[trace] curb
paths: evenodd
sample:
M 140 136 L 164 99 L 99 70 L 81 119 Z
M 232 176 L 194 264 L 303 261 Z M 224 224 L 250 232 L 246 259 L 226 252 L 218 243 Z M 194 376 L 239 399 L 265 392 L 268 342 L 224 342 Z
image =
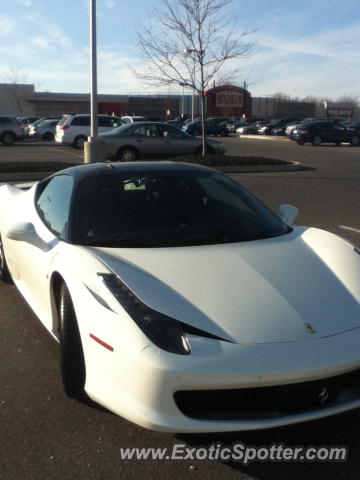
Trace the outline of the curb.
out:
M 288 164 L 272 165 L 235 166 L 231 166 L 211 167 L 224 173 L 258 173 L 265 172 L 263 173 L 270 172 L 288 172 L 305 170 L 307 169 L 304 165 L 299 162 L 288 162 Z
M 305 170 L 308 169 L 299 162 L 289 162 L 288 164 L 278 165 L 272 165 L 226 166 L 220 166 L 218 167 L 214 166 L 208 167 L 225 173 L 247 173 L 288 172 Z M 51 175 L 56 172 L 30 172 L 26 173 L 0 173 L 0 183 L 12 182 L 33 181 L 41 180 Z

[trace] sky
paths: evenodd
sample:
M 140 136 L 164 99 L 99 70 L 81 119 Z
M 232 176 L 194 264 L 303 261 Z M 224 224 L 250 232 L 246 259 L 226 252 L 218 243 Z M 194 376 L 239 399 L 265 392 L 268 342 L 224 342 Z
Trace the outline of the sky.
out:
M 235 22 L 234 34 L 240 35 L 245 31 L 254 31 L 249 38 L 254 44 L 253 54 L 248 58 L 237 61 L 236 67 L 240 69 L 235 80 L 240 85 L 246 81 L 253 96 L 268 95 L 281 92 L 297 98 L 312 95 L 336 99 L 344 95 L 358 96 L 360 73 L 360 0 L 313 0 L 306 2 L 299 0 L 234 0 L 224 11 L 224 18 Z M 6 81 L 6 76 L 12 68 L 26 75 L 27 83 L 34 83 L 37 91 L 80 93 L 89 91 L 89 0 L 0 0 L 0 82 Z M 142 65 L 136 42 L 136 25 L 150 17 L 159 0 L 97 0 L 98 22 L 98 93 L 123 94 L 160 91 L 142 83 L 135 77 L 132 68 L 141 69 Z M 178 92 L 180 87 L 172 87 L 171 92 Z M 163 91 L 170 91 L 167 86 Z

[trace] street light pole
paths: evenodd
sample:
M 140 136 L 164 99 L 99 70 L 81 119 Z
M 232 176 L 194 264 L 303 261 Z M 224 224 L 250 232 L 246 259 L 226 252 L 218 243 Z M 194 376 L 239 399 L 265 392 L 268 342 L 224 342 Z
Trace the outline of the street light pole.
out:
M 91 140 L 97 140 L 98 136 L 98 113 L 97 90 L 97 45 L 96 22 L 96 0 L 90 0 L 90 49 L 91 71 Z
M 105 152 L 105 144 L 103 140 L 98 139 L 98 109 L 97 86 L 97 46 L 96 23 L 96 0 L 89 0 L 90 4 L 90 66 L 91 76 L 90 80 L 91 86 L 90 104 L 91 110 L 91 122 L 90 137 L 88 137 L 88 141 L 84 143 L 84 162 L 89 163 L 104 162 L 106 157 Z
M 196 57 L 195 59 L 196 50 L 189 48 L 184 48 L 182 52 L 186 55 L 192 55 L 193 61 L 193 79 L 192 106 L 192 121 L 194 121 L 195 115 L 195 84 L 196 64 Z

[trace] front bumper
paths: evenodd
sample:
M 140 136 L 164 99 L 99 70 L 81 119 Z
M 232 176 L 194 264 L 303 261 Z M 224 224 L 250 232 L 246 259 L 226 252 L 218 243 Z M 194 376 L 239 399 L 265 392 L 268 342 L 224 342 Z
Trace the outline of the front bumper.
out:
M 277 344 L 237 345 L 188 335 L 193 352 L 188 356 L 170 354 L 148 344 L 134 351 L 130 345 L 113 343 L 114 351 L 110 352 L 93 343 L 88 345 L 86 357 L 96 359 L 95 370 L 87 377 L 86 390 L 91 398 L 117 414 L 146 428 L 159 431 L 180 432 L 219 432 L 261 429 L 313 420 L 360 407 L 360 388 L 351 387 L 323 404 L 320 398 L 328 381 L 319 382 L 319 403 L 308 408 L 283 412 L 269 409 L 261 414 L 240 412 L 230 416 L 210 414 L 204 417 L 187 413 L 175 399 L 176 392 L 195 392 L 211 391 L 216 393 L 224 390 L 255 389 L 311 382 L 348 373 L 360 369 L 360 355 L 358 346 L 360 342 L 360 328 L 334 337 L 306 342 Z M 109 332 L 104 338 L 119 338 L 119 333 Z

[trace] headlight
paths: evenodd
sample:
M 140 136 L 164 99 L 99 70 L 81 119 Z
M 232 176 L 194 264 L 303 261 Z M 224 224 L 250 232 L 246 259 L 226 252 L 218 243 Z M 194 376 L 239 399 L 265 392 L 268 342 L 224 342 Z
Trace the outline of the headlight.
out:
M 181 326 L 179 321 L 154 310 L 146 305 L 114 274 L 98 274 L 107 287 L 129 315 L 149 339 L 160 348 L 166 351 L 177 354 L 188 355 L 191 351 L 188 340 Z

